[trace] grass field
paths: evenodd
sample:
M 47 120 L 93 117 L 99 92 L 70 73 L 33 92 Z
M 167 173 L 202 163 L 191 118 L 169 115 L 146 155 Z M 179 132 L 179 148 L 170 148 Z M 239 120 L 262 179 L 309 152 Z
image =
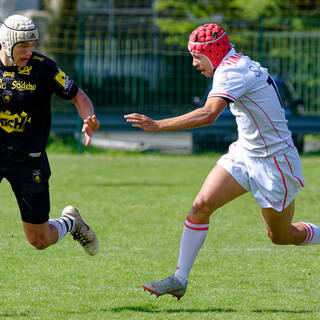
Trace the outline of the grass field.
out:
M 178 255 L 179 242 L 185 218 L 205 177 L 216 161 L 218 155 L 188 156 L 166 156 L 153 154 L 133 155 L 118 153 L 95 154 L 49 153 L 52 171 L 51 184 L 51 217 L 58 217 L 63 207 L 69 204 L 75 205 L 99 236 L 101 249 L 99 255 L 92 257 L 87 256 L 81 247 L 68 236 L 59 243 L 43 251 L 38 251 L 28 244 L 23 234 L 17 205 L 8 183 L 4 180 L 0 185 L 0 218 L 0 319 L 82 319 L 86 320 L 115 319 L 254 319 L 320 319 L 320 246 L 307 247 L 275 246 L 266 237 L 259 210 L 251 194 L 245 195 L 215 213 L 207 239 L 190 274 L 187 293 L 179 302 L 169 295 L 156 299 L 142 290 L 141 283 L 166 277 L 174 271 Z M 320 180 L 320 156 L 303 157 L 304 174 L 307 185 L 297 198 L 295 220 L 309 221 L 320 224 L 319 186 Z

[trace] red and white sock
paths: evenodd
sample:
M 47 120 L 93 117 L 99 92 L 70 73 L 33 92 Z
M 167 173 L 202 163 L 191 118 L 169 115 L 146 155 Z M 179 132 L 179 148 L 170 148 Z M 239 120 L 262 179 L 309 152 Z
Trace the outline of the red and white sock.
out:
M 180 246 L 179 257 L 175 275 L 181 283 L 185 285 L 187 281 L 188 276 L 196 257 L 202 246 L 206 238 L 208 232 L 209 224 L 200 224 L 194 223 L 187 218 L 184 227 L 181 239 Z
M 307 236 L 305 240 L 301 245 L 305 246 L 307 245 L 311 245 L 320 244 L 320 227 L 308 222 L 301 222 L 305 227 L 307 232 Z

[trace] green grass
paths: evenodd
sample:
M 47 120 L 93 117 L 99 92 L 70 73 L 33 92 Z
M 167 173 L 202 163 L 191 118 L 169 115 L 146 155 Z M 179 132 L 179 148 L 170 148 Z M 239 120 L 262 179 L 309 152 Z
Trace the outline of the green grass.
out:
M 275 246 L 267 239 L 258 207 L 251 194 L 247 194 L 217 211 L 212 220 L 207 240 L 198 257 L 190 275 L 187 293 L 179 302 L 170 296 L 165 296 L 158 299 L 143 292 L 141 286 L 143 282 L 165 278 L 173 272 L 177 261 L 180 238 L 185 218 L 204 179 L 217 160 L 218 155 L 186 156 L 166 156 L 154 154 L 141 155 L 121 153 L 81 154 L 56 153 L 49 145 L 49 157 L 52 169 L 51 186 L 51 217 L 58 217 L 63 207 L 69 204 L 75 205 L 99 236 L 101 249 L 97 256 L 89 257 L 68 235 L 59 243 L 39 252 L 27 243 L 21 225 L 18 208 L 9 184 L 4 180 L 0 185 L 1 200 L 0 205 L 1 226 L 0 251 L 0 319 L 82 319 L 86 320 L 97 319 L 261 319 L 320 319 L 320 246 L 313 246 L 305 248 Z M 319 189 L 320 177 L 320 156 L 302 157 L 307 187 L 297 196 L 295 221 L 300 220 L 320 223 Z

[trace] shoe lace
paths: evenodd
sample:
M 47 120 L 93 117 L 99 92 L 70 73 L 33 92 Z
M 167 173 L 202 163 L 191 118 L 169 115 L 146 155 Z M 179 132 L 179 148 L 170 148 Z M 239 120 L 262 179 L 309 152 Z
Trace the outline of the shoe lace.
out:
M 73 234 L 73 238 L 76 242 L 77 241 L 82 245 L 80 246 L 85 246 L 90 243 L 90 240 L 86 237 L 87 236 L 77 231 Z

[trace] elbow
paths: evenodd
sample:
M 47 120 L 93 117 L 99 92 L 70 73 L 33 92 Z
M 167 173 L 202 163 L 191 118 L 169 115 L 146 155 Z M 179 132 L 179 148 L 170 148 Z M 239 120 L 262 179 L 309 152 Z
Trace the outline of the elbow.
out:
M 213 124 L 214 120 L 215 122 L 216 117 L 212 114 L 207 114 L 204 120 L 204 125 L 207 126 Z
M 213 124 L 217 117 L 217 113 L 215 111 L 211 110 L 205 106 L 204 108 L 203 106 L 201 120 L 203 126 L 207 126 Z

